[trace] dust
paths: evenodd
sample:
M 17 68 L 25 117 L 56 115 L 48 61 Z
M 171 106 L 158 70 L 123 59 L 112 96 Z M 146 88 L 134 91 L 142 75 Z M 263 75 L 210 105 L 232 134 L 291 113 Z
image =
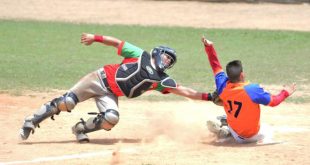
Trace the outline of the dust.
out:
M 203 132 L 200 128 L 206 129 L 203 122 L 206 118 L 199 113 L 194 114 L 192 109 L 187 110 L 183 108 L 179 112 L 171 111 L 167 110 L 166 112 L 162 113 L 151 111 L 146 112 L 145 116 L 148 116 L 149 119 L 147 127 L 149 131 L 147 136 L 154 140 L 155 142 L 160 143 L 164 141 L 173 141 L 180 142 L 184 144 L 190 144 L 194 141 L 200 141 L 198 140 L 205 136 L 209 133 L 207 131 Z M 198 120 L 202 121 L 199 127 L 195 121 L 199 121 Z

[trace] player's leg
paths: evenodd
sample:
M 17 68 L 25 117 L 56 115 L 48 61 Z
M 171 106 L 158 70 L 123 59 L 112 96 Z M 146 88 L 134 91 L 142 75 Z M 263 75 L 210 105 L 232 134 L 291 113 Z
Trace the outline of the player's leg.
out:
M 232 136 L 235 140 L 237 143 L 243 144 L 248 143 L 252 143 L 257 141 L 257 138 L 259 138 L 259 135 L 252 136 L 254 137 L 252 138 L 246 138 L 238 135 L 233 129 L 229 127 L 230 133 L 231 131 Z
M 98 115 L 95 117 L 90 117 L 86 122 L 82 119 L 73 126 L 72 129 L 73 134 L 75 134 L 78 141 L 81 142 L 89 142 L 89 137 L 88 139 L 87 133 L 93 132 L 96 131 L 103 129 L 107 131 L 111 130 L 118 122 L 119 121 L 118 104 L 118 97 L 111 93 L 108 94 L 100 97 L 96 97 L 95 100 L 97 104 L 99 111 Z
M 23 140 L 26 140 L 29 136 L 31 132 L 34 133 L 34 129 L 39 126 L 40 123 L 44 120 L 50 117 L 53 119 L 53 115 L 57 114 L 58 115 L 61 111 L 65 111 L 70 112 L 75 107 L 78 102 L 81 102 L 97 95 L 93 90 L 89 89 L 92 85 L 93 83 L 97 83 L 98 79 L 97 75 L 95 70 L 95 72 L 90 73 L 84 77 L 77 83 L 64 95 L 54 99 L 51 101 L 46 103 L 37 110 L 33 115 L 26 117 L 26 118 L 22 127 L 20 131 L 20 135 Z M 103 89 L 100 90 L 103 91 Z
M 20 135 L 23 140 L 26 140 L 29 136 L 31 132 L 34 133 L 35 128 L 38 127 L 41 122 L 46 119 L 50 117 L 53 119 L 53 115 L 57 114 L 57 115 L 62 111 L 66 111 L 70 112 L 75 106 L 79 101 L 76 95 L 72 92 L 68 92 L 62 96 L 54 99 L 51 101 L 46 103 L 39 108 L 33 115 L 26 117 L 26 118 L 22 127 L 20 131 Z
M 249 143 L 264 142 L 268 142 L 272 141 L 273 134 L 271 128 L 263 125 L 262 127 L 261 125 L 260 131 L 255 135 L 249 138 L 245 138 L 240 136 L 230 128 L 230 131 L 235 140 L 239 143 Z

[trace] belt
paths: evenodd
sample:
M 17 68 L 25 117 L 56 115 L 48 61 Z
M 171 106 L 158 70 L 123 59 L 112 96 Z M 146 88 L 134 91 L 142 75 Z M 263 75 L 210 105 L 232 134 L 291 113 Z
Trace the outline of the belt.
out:
M 103 70 L 104 69 L 100 70 L 100 76 L 102 80 L 102 81 L 106 88 L 109 92 L 113 93 L 108 83 L 105 71 Z
M 244 140 L 246 139 L 238 135 L 238 139 L 239 138 L 243 140 Z

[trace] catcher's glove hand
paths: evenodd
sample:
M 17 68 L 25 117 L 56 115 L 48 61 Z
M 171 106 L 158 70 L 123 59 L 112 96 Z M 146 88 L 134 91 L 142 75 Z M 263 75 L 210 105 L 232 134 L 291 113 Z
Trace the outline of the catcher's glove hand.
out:
M 212 99 L 213 103 L 219 106 L 223 106 L 223 103 L 219 96 L 217 91 L 214 91 L 212 94 Z

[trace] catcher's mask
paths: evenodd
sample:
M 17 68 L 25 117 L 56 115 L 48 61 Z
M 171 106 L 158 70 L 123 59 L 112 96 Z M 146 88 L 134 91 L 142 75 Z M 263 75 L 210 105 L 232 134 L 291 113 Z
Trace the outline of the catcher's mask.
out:
M 152 58 L 154 58 L 155 62 L 156 69 L 161 72 L 163 72 L 167 69 L 169 69 L 173 67 L 173 66 L 176 62 L 177 61 L 176 52 L 174 49 L 164 46 L 158 46 L 160 47 L 155 47 L 151 52 Z

